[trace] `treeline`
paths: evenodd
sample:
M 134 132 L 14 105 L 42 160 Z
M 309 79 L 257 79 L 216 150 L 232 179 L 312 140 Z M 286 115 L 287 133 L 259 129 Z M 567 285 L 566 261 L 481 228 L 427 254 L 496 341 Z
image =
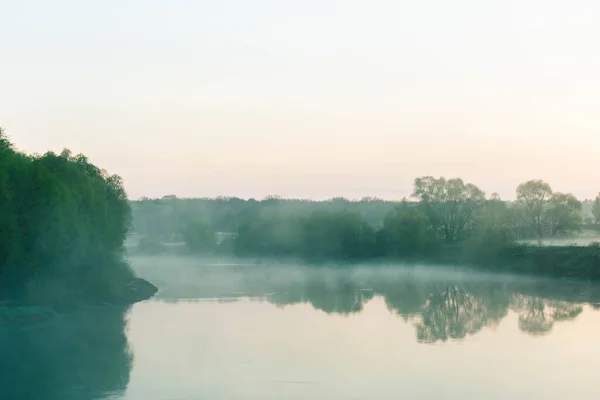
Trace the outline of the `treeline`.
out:
M 309 260 L 330 260 L 351 261 L 378 258 L 412 259 L 437 258 L 442 261 L 447 256 L 455 259 L 466 254 L 479 261 L 509 247 L 518 240 L 568 235 L 580 231 L 585 223 L 584 204 L 571 194 L 554 192 L 546 182 L 533 180 L 520 184 L 516 190 L 516 201 L 503 201 L 496 193 L 488 197 L 478 186 L 459 179 L 421 177 L 414 180 L 413 201 L 392 202 L 369 198 L 354 202 L 342 199 L 318 202 L 313 201 L 270 198 L 261 201 L 232 198 L 210 199 L 178 199 L 172 196 L 158 200 L 145 199 L 133 202 L 134 230 L 141 238 L 142 249 L 159 251 L 162 241 L 182 241 L 194 252 L 230 254 L 250 256 L 296 257 Z M 587 224 L 600 223 L 600 195 L 589 209 L 594 219 Z
M 24 298 L 34 301 L 42 301 L 71 298 L 119 296 L 127 284 L 135 278 L 124 258 L 124 241 L 130 228 L 131 212 L 121 180 L 118 176 L 109 174 L 90 163 L 84 155 L 73 156 L 67 149 L 58 154 L 51 152 L 41 155 L 27 155 L 15 149 L 2 130 L 0 130 L 0 298 Z
M 143 198 L 137 201 L 132 201 L 133 222 L 132 231 L 142 236 L 155 238 L 165 242 L 175 242 L 183 240 L 183 233 L 189 221 L 201 221 L 208 224 L 218 232 L 235 232 L 241 223 L 259 217 L 271 218 L 289 214 L 298 215 L 307 215 L 313 212 L 327 212 L 348 211 L 360 214 L 370 225 L 376 226 L 380 225 L 388 214 L 393 211 L 398 202 L 366 197 L 358 201 L 353 201 L 343 198 L 335 198 L 325 201 L 316 201 L 301 199 L 285 199 L 275 196 L 270 196 L 261 200 L 250 199 L 248 200 L 232 197 L 205 198 L 193 199 L 181 199 L 174 196 L 165 196 L 160 199 L 153 199 Z

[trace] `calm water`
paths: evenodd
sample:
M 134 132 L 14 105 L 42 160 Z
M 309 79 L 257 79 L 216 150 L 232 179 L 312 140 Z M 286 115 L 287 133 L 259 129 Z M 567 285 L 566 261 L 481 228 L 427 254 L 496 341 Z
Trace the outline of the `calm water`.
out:
M 445 272 L 431 267 L 408 271 L 396 269 L 312 270 L 307 269 L 239 266 L 201 266 L 186 260 L 133 259 L 138 272 L 162 288 L 156 298 L 125 309 L 88 309 L 38 320 L 0 324 L 0 399 L 258 399 L 559 399 L 600 399 L 597 375 L 600 364 L 600 311 L 593 306 L 600 301 L 600 289 L 589 285 L 486 276 L 462 272 Z

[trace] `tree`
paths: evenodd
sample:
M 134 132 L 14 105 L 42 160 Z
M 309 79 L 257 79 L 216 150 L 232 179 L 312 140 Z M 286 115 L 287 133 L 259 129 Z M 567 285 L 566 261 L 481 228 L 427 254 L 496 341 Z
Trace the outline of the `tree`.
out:
M 426 220 L 416 205 L 404 201 L 396 208 L 395 212 L 389 214 L 385 219 L 382 227 L 377 233 L 377 245 L 378 253 L 383 256 L 404 257 L 419 256 L 428 251 L 432 242 L 431 234 L 427 229 Z
M 485 193 L 475 185 L 470 183 L 465 184 L 462 179 L 455 179 L 435 178 L 431 176 L 415 178 L 413 196 L 420 200 L 420 207 L 427 221 L 428 228 L 434 232 L 438 238 L 451 242 L 462 239 L 472 231 L 479 213 L 483 206 L 485 199 Z
M 184 240 L 189 249 L 195 252 L 209 252 L 215 249 L 216 243 L 216 233 L 213 227 L 205 222 L 195 220 L 197 221 L 189 221 L 183 233 Z
M 508 226 L 509 214 L 509 206 L 507 202 L 503 201 L 497 193 L 493 193 L 489 199 L 485 201 L 480 220 L 478 223 L 482 228 L 489 229 L 498 229 L 505 228 Z
M 595 199 L 592 209 L 592 213 L 596 224 L 600 224 L 600 193 Z
M 305 258 L 319 260 L 336 259 L 350 261 L 366 258 L 372 254 L 375 241 L 374 229 L 362 218 L 360 214 L 346 211 L 338 212 L 314 212 L 300 221 L 301 239 L 301 252 Z
M 134 276 L 124 259 L 124 241 L 130 226 L 130 210 L 121 179 L 115 175 L 110 175 L 87 161 L 87 157 L 80 155 L 74 156 L 67 149 L 59 154 L 49 152 L 43 155 L 29 156 L 15 150 L 0 129 L 0 296 L 18 296 L 34 302 L 81 298 L 96 299 L 121 295 Z
M 477 220 L 473 233 L 469 239 L 464 243 L 464 247 L 469 256 L 480 262 L 486 262 L 490 259 L 496 257 L 498 252 L 502 249 L 507 247 L 516 236 L 516 234 L 513 229 L 513 211 L 507 202 L 501 200 L 497 194 L 493 194 L 490 199 L 486 200 Z
M 582 215 L 583 205 L 573 194 L 555 193 L 551 197 L 549 203 L 549 207 L 547 211 L 550 233 L 553 236 L 560 233 L 564 233 L 581 229 L 582 221 Z
M 541 180 L 531 180 L 520 184 L 517 188 L 517 200 L 523 208 L 524 213 L 524 217 L 533 231 L 534 231 L 538 238 L 541 238 L 543 234 L 544 219 L 546 207 L 552 195 L 552 190 L 549 184 Z
M 264 216 L 255 215 L 245 220 L 240 224 L 234 244 L 234 248 L 237 255 L 242 256 L 254 256 L 258 255 L 267 256 L 283 256 L 298 255 L 301 246 L 300 241 L 300 222 L 298 218 L 287 215 L 262 217 Z

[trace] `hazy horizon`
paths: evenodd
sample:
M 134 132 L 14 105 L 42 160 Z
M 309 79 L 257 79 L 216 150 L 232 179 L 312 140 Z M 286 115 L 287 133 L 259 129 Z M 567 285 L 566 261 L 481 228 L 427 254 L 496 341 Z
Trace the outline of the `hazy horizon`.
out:
M 571 192 L 582 199 L 595 197 L 600 188 L 597 178 L 600 122 L 596 115 L 600 97 L 600 53 L 593 50 L 600 36 L 600 5 L 592 1 L 509 1 L 484 3 L 473 0 L 408 2 L 384 1 L 307 1 L 300 3 L 234 0 L 219 2 L 106 1 L 95 5 L 73 1 L 33 1 L 0 3 L 0 36 L 11 39 L 0 42 L 4 73 L 0 75 L 0 124 L 18 148 L 29 153 L 66 148 L 85 154 L 97 165 L 123 177 L 130 199 L 174 194 L 180 197 L 235 196 L 245 198 L 278 195 L 288 198 L 377 197 L 396 200 L 410 194 L 414 177 L 425 175 L 460 177 L 506 199 L 514 198 L 516 185 L 530 179 L 545 179 L 557 191 Z

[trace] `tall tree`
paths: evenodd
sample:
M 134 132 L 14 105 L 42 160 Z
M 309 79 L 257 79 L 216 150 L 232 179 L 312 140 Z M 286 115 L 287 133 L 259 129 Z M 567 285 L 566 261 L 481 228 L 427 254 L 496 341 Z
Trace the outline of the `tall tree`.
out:
M 474 228 L 475 222 L 485 202 L 485 193 L 475 185 L 470 183 L 464 183 L 462 179 L 457 178 L 447 180 L 443 177 L 437 178 L 430 176 L 415 178 L 413 196 L 420 200 L 420 206 L 429 228 L 434 232 L 438 238 L 451 242 L 464 238 Z
M 548 203 L 552 195 L 552 190 L 549 184 L 541 180 L 531 180 L 520 184 L 517 188 L 517 200 L 523 208 L 524 213 L 524 217 L 539 239 L 543 236 L 543 231 L 545 212 Z
M 488 229 L 498 229 L 507 227 L 509 218 L 509 204 L 501 199 L 498 193 L 493 193 L 489 199 L 485 201 L 484 209 L 479 224 L 483 225 L 483 228 Z
M 583 220 L 582 215 L 583 205 L 573 194 L 555 193 L 550 197 L 548 212 L 547 210 L 550 233 L 553 236 L 560 233 L 564 233 L 579 230 L 581 227 Z

